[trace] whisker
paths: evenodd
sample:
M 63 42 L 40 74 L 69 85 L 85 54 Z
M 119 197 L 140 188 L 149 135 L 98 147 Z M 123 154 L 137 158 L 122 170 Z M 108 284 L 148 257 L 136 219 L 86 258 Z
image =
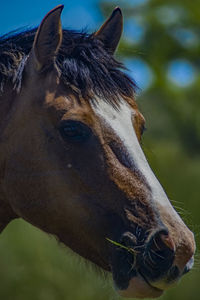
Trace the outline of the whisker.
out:
M 135 268 L 136 264 L 136 258 L 134 256 L 134 261 L 132 265 L 130 262 L 129 262 L 131 266 L 130 270 L 127 272 L 129 273 Z
M 179 214 L 183 216 L 188 216 L 192 214 L 188 211 L 187 211 L 184 209 L 180 207 L 173 205 L 173 206 Z
M 177 210 L 179 214 L 188 215 L 192 214 L 187 210 L 182 207 L 176 205 L 176 204 L 180 205 L 184 205 L 183 204 L 182 202 L 170 199 L 170 201 L 173 205 L 173 207 Z
M 183 202 L 171 199 L 169 199 L 172 203 L 183 204 Z
M 152 258 L 150 252 L 148 250 L 148 254 L 150 261 L 151 259 L 152 264 L 155 265 L 155 263 Z
M 153 238 L 154 244 L 155 244 L 157 249 L 160 250 L 161 250 L 157 243 L 155 239 L 155 237 Z
M 156 255 L 156 256 L 161 258 L 161 259 L 165 260 L 165 258 L 153 250 L 151 249 L 150 251 Z
M 141 246 L 136 246 L 132 249 L 136 250 L 135 249 L 137 250 L 138 249 L 144 249 L 146 247 L 143 245 L 139 245 Z
M 144 263 L 144 265 L 146 268 L 149 268 L 148 264 L 150 265 L 151 268 L 155 267 L 151 264 L 152 263 L 147 260 L 147 256 L 146 255 L 143 255 L 143 263 Z M 147 264 L 147 263 L 149 263 Z
M 155 264 L 153 263 L 152 262 L 152 258 L 150 261 L 147 257 L 147 256 L 148 255 L 144 256 L 144 266 L 145 264 L 147 268 L 151 267 L 149 268 L 154 269 L 155 268 Z

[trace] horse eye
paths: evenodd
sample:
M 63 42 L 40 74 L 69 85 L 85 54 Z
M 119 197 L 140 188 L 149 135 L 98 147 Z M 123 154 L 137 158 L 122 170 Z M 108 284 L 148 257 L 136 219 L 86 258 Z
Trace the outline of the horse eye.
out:
M 141 129 L 141 135 L 145 134 L 144 133 L 147 129 L 145 126 L 145 124 L 142 124 Z
M 86 125 L 81 122 L 73 120 L 67 120 L 60 123 L 59 129 L 60 133 L 63 138 L 63 139 L 74 142 L 81 142 L 85 141 L 89 137 L 91 133 L 91 129 Z

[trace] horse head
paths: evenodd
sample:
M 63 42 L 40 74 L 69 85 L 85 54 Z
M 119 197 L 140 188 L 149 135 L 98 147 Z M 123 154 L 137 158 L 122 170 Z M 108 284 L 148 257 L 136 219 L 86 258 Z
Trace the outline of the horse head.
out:
M 115 285 L 121 295 L 128 297 L 157 297 L 180 279 L 182 275 L 192 269 L 195 246 L 193 234 L 186 226 L 172 206 L 162 187 L 149 166 L 141 147 L 141 139 L 145 124 L 145 120 L 137 106 L 134 95 L 134 82 L 121 70 L 122 65 L 113 57 L 121 36 L 123 20 L 121 10 L 116 8 L 108 20 L 93 34 L 78 33 L 67 30 L 62 30 L 60 16 L 63 6 L 58 6 L 46 15 L 33 38 L 31 50 L 28 55 L 24 55 L 18 67 L 20 71 L 20 87 L 16 93 L 3 134 L 4 143 L 2 147 L 5 166 L 3 185 L 7 201 L 15 214 L 48 233 L 55 235 L 58 239 L 77 253 L 107 271 L 112 272 Z

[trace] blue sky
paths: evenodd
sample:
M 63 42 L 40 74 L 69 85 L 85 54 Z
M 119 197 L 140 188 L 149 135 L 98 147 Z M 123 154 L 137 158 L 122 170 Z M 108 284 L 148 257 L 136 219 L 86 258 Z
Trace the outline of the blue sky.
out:
M 64 9 L 62 13 L 62 23 L 65 28 L 77 29 L 81 30 L 86 28 L 90 32 L 99 28 L 105 18 L 102 15 L 99 6 L 100 0 L 62 0 L 59 2 L 56 0 L 35 0 L 30 2 L 23 0 L 14 0 L 6 1 L 4 0 L 0 12 L 0 35 L 4 34 L 10 31 L 25 27 L 26 28 L 38 26 L 47 12 L 59 4 L 64 4 Z M 177 85 L 183 87 L 189 82 L 191 84 L 195 78 L 195 72 L 190 63 L 183 60 L 178 60 L 170 64 L 168 68 L 168 78 L 173 81 Z M 142 59 L 135 58 L 125 61 L 126 66 L 130 69 L 130 75 L 134 77 L 138 85 L 141 89 L 145 89 L 149 87 L 153 81 L 154 75 L 147 64 Z M 133 42 L 133 44 L 139 42 L 145 32 L 145 27 L 138 23 L 137 19 L 130 19 L 127 22 L 125 18 L 124 29 L 124 33 L 129 40 Z M 134 6 L 145 4 L 149 0 L 106 0 L 113 4 L 113 8 L 120 4 L 122 8 L 127 2 Z M 191 36 L 189 41 L 191 44 Z
M 30 4 L 24 0 L 20 0 L 18 1 L 15 0 L 11 1 L 5 1 L 3 7 L 0 12 L 0 34 L 4 34 L 10 31 L 25 27 L 33 27 L 38 26 L 46 13 L 58 4 L 64 4 L 65 6 L 62 15 L 62 21 L 63 27 L 74 29 L 80 29 L 87 28 L 89 32 L 98 29 L 105 19 L 100 12 L 99 4 L 99 0 L 63 0 L 59 2 L 55 0 L 43 1 L 39 0 L 35 0 Z M 130 72 L 131 77 L 135 72 L 135 79 L 141 88 L 146 88 L 147 77 L 149 76 L 148 71 L 142 63 L 135 61 L 135 65 L 134 72 Z M 139 25 L 133 22 L 133 24 L 125 23 L 125 34 L 127 33 L 127 38 L 135 37 L 135 40 L 139 40 L 143 32 Z M 136 5 L 146 2 L 148 0 L 128 0 L 129 3 Z M 117 0 L 107 0 L 113 4 L 113 8 L 121 2 Z M 132 64 L 130 60 L 125 62 L 128 68 L 132 69 Z
M 69 27 L 76 29 L 80 29 L 87 26 L 88 29 L 95 29 L 97 25 L 98 27 L 103 19 L 99 9 L 99 0 L 43 0 L 36 0 L 32 1 L 22 0 L 12 0 L 8 1 L 5 0 L 1 2 L 0 19 L 0 35 L 24 26 L 37 26 L 40 22 L 44 15 L 50 10 L 59 4 L 64 4 L 65 6 L 62 16 L 63 25 Z M 134 6 L 140 5 L 149 1 L 147 0 L 105 0 L 108 2 L 113 3 L 113 8 L 118 5 L 122 6 L 126 4 L 126 2 Z
M 4 1 L 0 11 L 0 34 L 3 34 L 21 27 L 27 26 L 31 27 L 38 26 L 45 14 L 54 7 L 59 4 L 64 4 L 65 6 L 62 15 L 62 20 L 63 26 L 72 28 L 76 29 L 80 29 L 87 26 L 88 29 L 94 30 L 100 23 L 103 19 L 100 12 L 98 4 L 100 0 L 63 0 L 59 1 L 53 0 L 35 0 L 30 2 L 23 0 L 13 0 L 9 1 Z

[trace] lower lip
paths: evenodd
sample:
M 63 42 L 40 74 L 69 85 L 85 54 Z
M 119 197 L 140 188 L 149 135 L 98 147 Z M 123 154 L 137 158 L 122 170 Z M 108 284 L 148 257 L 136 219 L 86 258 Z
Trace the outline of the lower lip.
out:
M 128 298 L 155 298 L 160 297 L 163 293 L 163 291 L 150 285 L 144 280 L 142 276 L 138 274 L 138 276 L 136 277 L 134 277 L 130 280 L 128 288 L 125 290 L 120 290 L 117 292 L 121 295 L 120 296 Z

